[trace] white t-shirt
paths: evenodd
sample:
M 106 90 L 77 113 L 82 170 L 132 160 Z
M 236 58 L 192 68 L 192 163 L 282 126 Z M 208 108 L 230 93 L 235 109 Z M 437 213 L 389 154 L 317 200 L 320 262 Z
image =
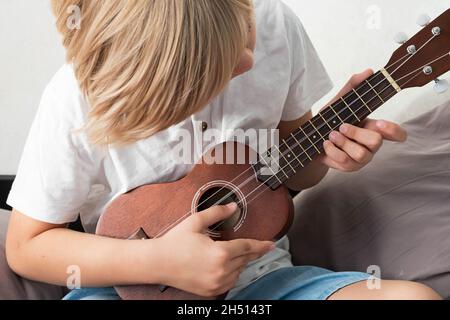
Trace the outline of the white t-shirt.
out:
M 256 0 L 255 5 L 257 28 L 257 43 L 254 68 L 249 72 L 232 80 L 224 92 L 202 111 L 179 124 L 149 138 L 121 148 L 110 147 L 102 148 L 91 145 L 84 133 L 77 131 L 86 122 L 89 105 L 80 91 L 71 65 L 65 65 L 57 73 L 46 88 L 24 149 L 17 176 L 7 202 L 11 206 L 31 218 L 48 223 L 61 224 L 75 221 L 80 215 L 86 231 L 94 233 L 100 216 L 107 206 L 119 196 L 137 187 L 147 184 L 176 181 L 187 174 L 194 166 L 182 162 L 172 153 L 180 138 L 180 130 L 188 130 L 195 137 L 202 137 L 202 128 L 197 123 L 206 122 L 209 128 L 224 131 L 223 140 L 227 140 L 225 132 L 231 129 L 275 129 L 281 121 L 295 120 L 306 114 L 314 104 L 333 87 L 326 72 L 298 18 L 286 5 L 277 0 Z M 287 237 L 278 242 L 278 248 L 248 267 L 243 273 L 235 289 L 230 293 L 229 297 L 261 276 L 279 268 L 291 266 Z M 205 147 L 209 145 L 209 141 L 195 141 Z

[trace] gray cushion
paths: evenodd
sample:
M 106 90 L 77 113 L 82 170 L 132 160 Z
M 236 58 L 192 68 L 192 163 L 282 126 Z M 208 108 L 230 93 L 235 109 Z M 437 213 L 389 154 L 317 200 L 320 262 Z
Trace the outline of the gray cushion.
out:
M 28 300 L 47 299 L 52 300 L 61 299 L 64 294 L 63 288 L 59 287 L 35 282 L 24 279 L 14 274 L 8 266 L 5 255 L 5 241 L 7 228 L 10 215 L 9 211 L 0 210 L 0 300 Z
M 374 161 L 362 171 L 349 174 L 333 171 L 316 187 L 302 193 L 296 198 L 297 218 L 290 233 L 292 250 L 295 263 L 301 265 L 315 265 L 338 271 L 346 271 L 353 270 L 367 272 L 369 266 L 379 266 L 382 278 L 415 280 L 429 285 L 446 298 L 450 298 L 450 102 L 405 124 L 410 136 L 405 144 L 386 143 Z

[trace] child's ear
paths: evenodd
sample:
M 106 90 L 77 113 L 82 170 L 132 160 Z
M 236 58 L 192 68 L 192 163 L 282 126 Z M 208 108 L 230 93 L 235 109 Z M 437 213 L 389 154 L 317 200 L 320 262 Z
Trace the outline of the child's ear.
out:
M 250 49 L 245 49 L 243 54 L 242 55 L 240 60 L 233 73 L 233 78 L 245 73 L 252 69 L 254 64 L 254 55 L 252 50 Z

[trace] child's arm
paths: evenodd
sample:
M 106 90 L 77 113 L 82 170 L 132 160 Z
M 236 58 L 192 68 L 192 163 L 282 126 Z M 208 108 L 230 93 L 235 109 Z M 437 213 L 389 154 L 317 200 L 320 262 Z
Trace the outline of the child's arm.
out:
M 119 240 L 75 232 L 60 225 L 52 225 L 31 219 L 17 211 L 13 213 L 8 232 L 6 247 L 8 262 L 11 268 L 20 275 L 33 280 L 61 285 L 66 285 L 68 276 L 67 269 L 75 265 L 81 269 L 81 287 L 88 287 L 143 284 L 164 284 L 204 296 L 214 296 L 222 294 L 234 287 L 240 273 L 250 261 L 257 259 L 272 249 L 274 243 L 249 240 L 237 240 L 229 242 L 214 242 L 203 233 L 207 227 L 232 215 L 236 208 L 232 205 L 222 207 L 216 207 L 191 217 L 160 239 L 150 240 Z

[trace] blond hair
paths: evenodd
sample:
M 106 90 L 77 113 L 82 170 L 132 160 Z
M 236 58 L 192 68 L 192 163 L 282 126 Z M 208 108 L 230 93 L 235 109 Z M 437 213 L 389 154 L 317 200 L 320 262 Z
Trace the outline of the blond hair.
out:
M 226 87 L 247 44 L 249 23 L 252 7 L 251 0 L 52 0 L 53 11 L 57 19 L 57 27 L 63 38 L 63 43 L 67 51 L 67 61 L 73 65 L 77 80 L 91 107 L 85 128 L 92 144 L 129 144 L 148 137 L 186 119 L 203 108 Z M 79 8 L 81 20 L 80 29 L 68 27 L 73 13 L 70 8 Z

